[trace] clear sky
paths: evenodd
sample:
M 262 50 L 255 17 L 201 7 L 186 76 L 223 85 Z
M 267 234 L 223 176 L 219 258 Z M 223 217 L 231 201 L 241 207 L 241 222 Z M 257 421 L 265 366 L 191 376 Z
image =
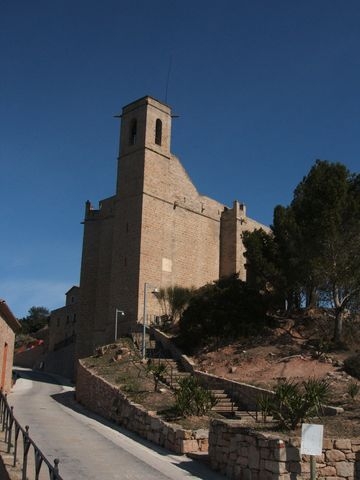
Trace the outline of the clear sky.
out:
M 178 156 L 200 192 L 230 206 L 235 199 L 246 203 L 248 216 L 270 225 L 275 204 L 289 205 L 294 189 L 317 158 L 343 162 L 353 172 L 359 172 L 360 134 L 360 3 L 355 0 L 52 0 L 0 0 L 0 157 L 1 173 L 0 298 L 4 298 L 17 317 L 25 316 L 31 306 L 45 306 L 51 310 L 64 304 L 64 292 L 79 282 L 84 204 L 88 198 L 94 205 L 114 193 L 119 121 L 113 118 L 128 103 L 147 94 L 168 103 L 179 117 L 173 121 L 172 152 Z

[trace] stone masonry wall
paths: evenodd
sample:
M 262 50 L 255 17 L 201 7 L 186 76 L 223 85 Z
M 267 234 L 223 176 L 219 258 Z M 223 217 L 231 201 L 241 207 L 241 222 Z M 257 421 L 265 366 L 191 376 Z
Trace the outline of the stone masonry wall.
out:
M 157 341 L 161 343 L 164 349 L 169 350 L 174 358 L 176 358 L 183 366 L 185 370 L 195 375 L 204 386 L 211 389 L 223 389 L 231 396 L 237 405 L 245 410 L 256 410 L 258 397 L 263 394 L 272 395 L 272 391 L 264 389 L 251 385 L 215 376 L 195 369 L 195 364 L 187 356 L 182 354 L 176 347 L 169 337 L 163 332 L 153 327 L 151 333 Z
M 155 412 L 148 412 L 141 406 L 130 401 L 120 390 L 92 372 L 84 366 L 83 362 L 79 361 L 77 371 L 76 398 L 79 402 L 92 411 L 138 434 L 142 437 L 176 453 L 181 454 L 199 452 L 207 452 L 208 448 L 208 430 L 183 430 L 179 425 L 167 423 L 159 418 Z
M 300 438 L 289 438 L 287 442 L 272 435 L 259 433 L 240 426 L 240 421 L 214 420 L 211 425 L 209 436 L 209 454 L 211 467 L 232 479 L 251 480 L 304 480 L 310 478 L 310 456 L 300 454 Z M 318 479 L 333 480 L 355 480 L 360 479 L 360 439 L 324 439 L 323 446 L 323 455 L 316 457 L 316 471 Z
M 195 365 L 190 358 L 185 355 L 178 349 L 167 335 L 156 328 L 152 327 L 151 332 L 156 341 L 160 342 L 165 350 L 169 350 L 174 358 L 182 364 L 185 370 L 195 375 L 204 387 L 212 389 L 223 389 L 234 401 L 241 409 L 248 410 L 257 410 L 258 399 L 260 395 L 274 395 L 273 391 L 265 389 L 244 383 L 220 377 L 194 369 Z M 336 415 L 342 412 L 342 408 L 338 407 L 323 405 L 325 415 Z

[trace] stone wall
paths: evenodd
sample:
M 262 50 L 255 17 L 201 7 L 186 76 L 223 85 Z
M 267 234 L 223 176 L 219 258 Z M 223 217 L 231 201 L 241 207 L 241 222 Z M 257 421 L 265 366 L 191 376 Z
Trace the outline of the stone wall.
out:
M 256 432 L 240 426 L 240 421 L 214 420 L 211 425 L 209 436 L 209 454 L 211 467 L 232 479 L 251 480 L 304 480 L 310 478 L 310 456 L 300 454 L 300 438 L 291 438 L 284 440 L 272 435 Z M 318 479 L 335 480 L 353 480 L 360 479 L 360 439 L 324 439 L 323 446 L 323 455 L 316 457 L 316 471 Z
M 161 344 L 164 350 L 168 350 L 171 354 L 172 358 L 176 359 L 183 367 L 187 372 L 193 373 L 195 364 L 190 358 L 182 353 L 175 345 L 171 338 L 165 333 L 159 330 L 154 327 L 150 327 L 150 335 L 154 337 L 155 340 Z
M 264 394 L 269 395 L 273 395 L 272 391 L 264 389 L 251 385 L 216 376 L 211 374 L 200 371 L 195 369 L 195 365 L 190 358 L 182 354 L 167 335 L 159 330 L 152 328 L 150 333 L 154 336 L 155 340 L 161 343 L 164 349 L 169 350 L 174 358 L 180 362 L 186 371 L 193 373 L 206 388 L 215 389 L 224 389 L 239 407 L 245 410 L 257 410 L 257 401 L 260 395 Z
M 206 373 L 195 369 L 195 363 L 178 349 L 167 335 L 156 328 L 152 327 L 151 332 L 156 341 L 160 342 L 165 350 L 170 350 L 172 357 L 181 363 L 185 370 L 195 375 L 204 387 L 212 389 L 222 389 L 229 395 L 240 409 L 257 411 L 258 398 L 262 395 L 274 395 L 273 391 L 265 389 L 244 383 Z M 323 405 L 323 410 L 325 415 L 337 415 L 344 410 L 340 407 L 336 407 Z
M 212 389 L 224 389 L 240 409 L 255 411 L 258 409 L 257 404 L 259 396 L 264 395 L 273 395 L 272 391 L 261 388 L 251 385 L 220 377 L 196 370 L 194 370 L 194 374 L 205 387 Z
M 79 361 L 77 371 L 76 398 L 79 402 L 92 411 L 138 434 L 142 437 L 178 454 L 201 452 L 207 452 L 208 448 L 208 430 L 184 430 L 179 425 L 167 423 L 158 417 L 155 412 L 148 412 L 142 406 L 132 402 L 116 387 L 112 385 L 86 368 L 82 361 Z

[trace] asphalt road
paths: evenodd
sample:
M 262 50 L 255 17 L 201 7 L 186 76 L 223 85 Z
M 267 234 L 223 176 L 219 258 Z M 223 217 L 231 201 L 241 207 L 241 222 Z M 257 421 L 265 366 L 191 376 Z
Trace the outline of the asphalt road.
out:
M 88 411 L 76 403 L 72 387 L 58 383 L 59 379 L 47 374 L 25 370 L 17 370 L 21 377 L 17 381 L 12 392 L 8 397 L 9 404 L 14 406 L 14 414 L 21 426 L 30 425 L 29 435 L 52 464 L 55 457 L 60 459 L 60 473 L 64 480 L 110 480 L 127 479 L 166 480 L 195 479 L 218 480 L 225 478 L 208 469 L 204 464 L 186 457 L 173 454 L 117 426 Z

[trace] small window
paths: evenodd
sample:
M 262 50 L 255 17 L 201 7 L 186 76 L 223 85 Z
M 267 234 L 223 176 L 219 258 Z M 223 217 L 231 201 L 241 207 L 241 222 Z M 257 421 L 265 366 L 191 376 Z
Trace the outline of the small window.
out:
M 130 145 L 134 145 L 136 144 L 137 134 L 137 121 L 138 120 L 134 119 L 131 121 L 130 128 L 130 132 L 129 143 Z
M 162 142 L 162 121 L 159 119 L 156 120 L 155 133 L 155 142 L 156 144 L 161 146 Z

